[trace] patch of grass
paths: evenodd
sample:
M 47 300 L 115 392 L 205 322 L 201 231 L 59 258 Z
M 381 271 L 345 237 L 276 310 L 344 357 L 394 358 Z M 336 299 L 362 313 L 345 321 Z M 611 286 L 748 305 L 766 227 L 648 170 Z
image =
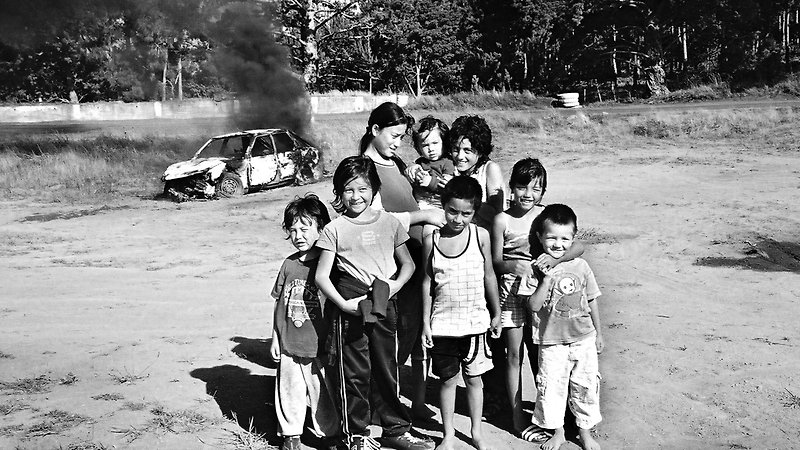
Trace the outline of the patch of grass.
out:
M 48 375 L 41 375 L 36 377 L 21 379 L 11 382 L 0 382 L 0 390 L 12 391 L 13 393 L 26 394 L 37 394 L 49 392 L 54 382 Z
M 691 87 L 674 91 L 658 100 L 668 102 L 684 102 L 714 100 L 732 97 L 731 90 L 729 84 L 724 82 L 710 84 L 690 86 Z
M 231 434 L 228 438 L 223 440 L 223 445 L 237 450 L 272 450 L 277 448 L 269 444 L 265 436 L 256 432 L 253 424 L 253 420 L 251 417 L 247 430 L 245 430 L 238 425 L 238 420 L 234 412 L 232 421 L 236 426 L 231 430 L 226 430 Z
M 21 402 L 17 400 L 11 400 L 6 402 L 0 403 L 0 415 L 8 415 L 13 413 L 31 408 L 30 405 Z
M 41 416 L 42 420 L 31 425 L 24 430 L 24 437 L 28 438 L 33 437 L 38 437 L 60 433 L 66 430 L 91 421 L 90 417 L 57 409 L 49 411 Z
M 82 441 L 68 444 L 67 447 L 59 446 L 59 450 L 105 450 L 109 448 L 100 443 L 96 443 L 89 441 Z
M 528 91 L 521 92 L 507 91 L 482 90 L 477 92 L 470 92 L 445 95 L 424 95 L 418 98 L 411 97 L 407 109 L 412 111 L 422 109 L 440 111 L 462 111 L 472 109 L 546 109 L 551 108 L 552 97 L 540 97 Z
M 116 393 L 103 393 L 105 394 L 96 395 L 91 397 L 92 399 L 97 400 L 110 401 L 114 401 L 123 400 L 125 397 L 120 394 Z
M 148 378 L 150 374 L 144 374 L 149 368 L 149 366 L 137 374 L 130 371 L 127 367 L 123 367 L 123 371 L 115 370 L 109 373 L 109 376 L 116 382 L 120 384 L 132 384 L 140 380 Z
M 209 418 L 189 409 L 176 411 L 170 411 L 161 406 L 157 406 L 149 410 L 153 416 L 147 426 L 151 429 L 176 433 L 194 432 L 199 431 L 214 421 Z
M 77 383 L 78 379 L 78 378 L 74 373 L 70 372 L 68 374 L 61 378 L 60 378 L 58 383 L 61 385 L 71 385 Z
M 146 402 L 126 402 L 122 405 L 122 409 L 134 411 L 140 411 L 146 409 L 150 406 L 150 404 Z
M 787 392 L 787 396 L 782 406 L 789 408 L 796 409 L 800 408 L 800 397 L 791 391 L 787 388 L 785 388 L 786 392 Z
M 0 351 L 0 359 L 14 359 L 14 356 L 10 354 Z

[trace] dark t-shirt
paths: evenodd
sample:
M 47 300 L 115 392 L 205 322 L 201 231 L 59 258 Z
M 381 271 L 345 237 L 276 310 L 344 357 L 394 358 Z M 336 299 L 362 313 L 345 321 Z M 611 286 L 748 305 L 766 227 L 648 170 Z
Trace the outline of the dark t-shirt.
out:
M 328 331 L 326 322 L 323 317 L 324 303 L 324 297 L 315 284 L 314 280 L 318 259 L 307 261 L 300 261 L 300 253 L 295 253 L 287 258 L 282 265 L 271 294 L 276 300 L 276 322 L 275 327 L 279 336 L 282 352 L 299 357 L 316 357 L 320 355 L 323 344 Z
M 382 205 L 385 211 L 390 212 L 410 212 L 419 210 L 419 205 L 414 197 L 411 184 L 401 171 L 396 164 L 387 165 L 375 162 L 375 164 L 381 183 L 380 193 Z M 422 242 L 422 225 L 412 225 L 409 230 L 409 235 L 412 240 L 408 245 L 413 254 L 414 249 L 421 248 Z

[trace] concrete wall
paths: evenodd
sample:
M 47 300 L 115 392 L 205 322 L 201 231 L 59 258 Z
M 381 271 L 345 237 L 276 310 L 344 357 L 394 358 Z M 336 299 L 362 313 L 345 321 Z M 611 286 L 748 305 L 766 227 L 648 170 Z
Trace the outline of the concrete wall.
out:
M 11 106 L 0 106 L 0 122 L 11 123 L 22 123 L 59 121 L 78 122 L 83 121 L 163 119 L 183 119 L 217 117 L 227 117 L 239 110 L 240 100 L 215 101 L 206 99 L 189 99 L 182 102 L 140 102 L 136 103 L 106 102 L 75 104 L 39 104 Z M 361 96 L 355 95 L 339 95 L 333 96 L 313 95 L 310 99 L 312 114 L 350 113 L 368 111 L 385 101 L 393 101 L 404 107 L 408 102 L 408 95 Z

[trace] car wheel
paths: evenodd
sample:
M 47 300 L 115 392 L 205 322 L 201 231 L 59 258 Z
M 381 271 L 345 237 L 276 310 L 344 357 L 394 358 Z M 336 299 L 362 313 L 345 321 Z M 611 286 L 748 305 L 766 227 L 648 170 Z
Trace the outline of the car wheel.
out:
M 228 198 L 243 195 L 244 191 L 242 180 L 237 174 L 230 172 L 224 172 L 216 183 L 216 193 L 218 197 Z

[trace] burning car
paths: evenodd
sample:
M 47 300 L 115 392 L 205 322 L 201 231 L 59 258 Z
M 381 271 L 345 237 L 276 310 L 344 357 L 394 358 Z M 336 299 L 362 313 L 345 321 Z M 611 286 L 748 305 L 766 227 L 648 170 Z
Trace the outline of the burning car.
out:
M 232 133 L 213 137 L 200 148 L 191 159 L 170 165 L 163 174 L 164 194 L 178 201 L 194 198 L 211 198 L 240 196 L 250 191 L 294 184 L 304 184 L 316 181 L 322 176 L 319 167 L 319 153 L 315 146 L 291 131 L 283 129 L 260 129 Z

